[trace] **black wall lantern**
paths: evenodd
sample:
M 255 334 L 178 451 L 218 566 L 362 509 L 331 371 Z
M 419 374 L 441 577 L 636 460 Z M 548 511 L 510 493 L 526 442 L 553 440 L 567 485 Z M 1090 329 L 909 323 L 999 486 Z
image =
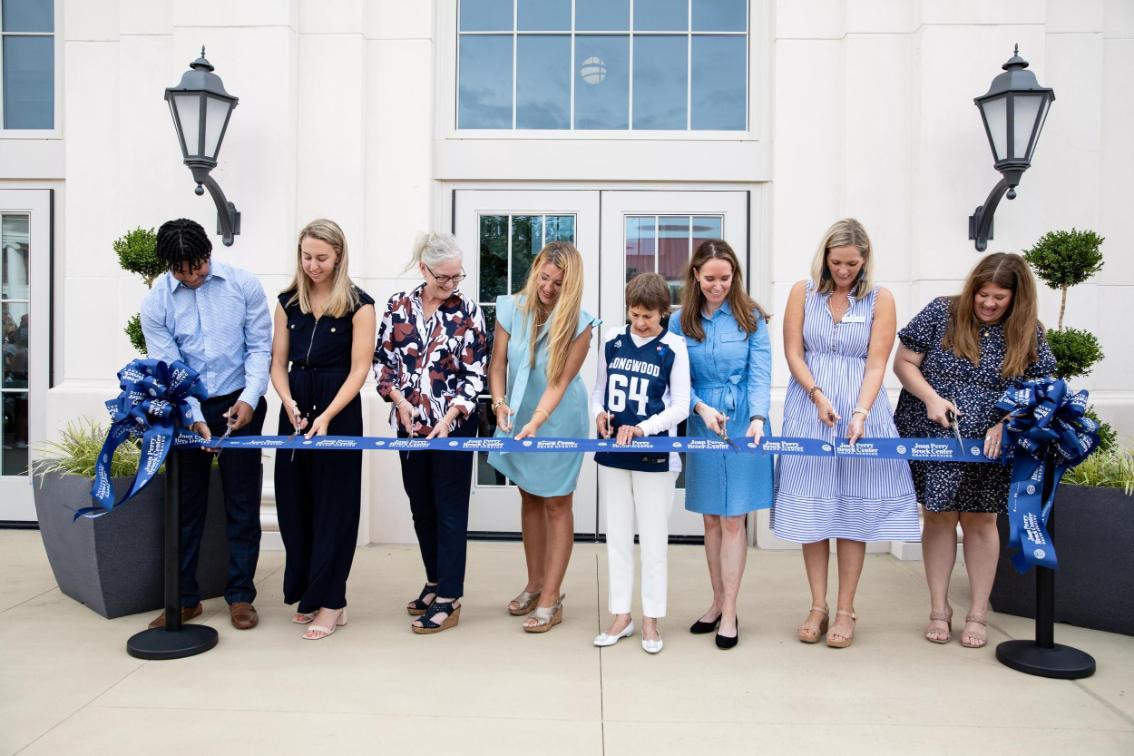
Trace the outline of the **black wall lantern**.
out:
M 194 192 L 200 197 L 207 188 L 218 209 L 218 230 L 225 246 L 232 246 L 235 235 L 240 234 L 240 215 L 233 203 L 229 202 L 209 171 L 217 166 L 217 158 L 232 112 L 239 99 L 227 93 L 220 78 L 213 73 L 214 67 L 204 58 L 205 50 L 202 46 L 201 57 L 190 64 L 190 70 L 184 73 L 178 85 L 165 90 L 165 99 L 169 105 L 185 163 L 190 169 L 197 184 Z
M 1017 44 L 1013 56 L 1002 67 L 1006 72 L 995 77 L 987 93 L 973 100 L 980 110 L 988 140 L 993 153 L 995 167 L 1003 177 L 969 219 L 969 239 L 975 240 L 976 250 L 983 252 L 992 236 L 993 216 L 1000 200 L 1006 192 L 1009 200 L 1016 197 L 1015 188 L 1019 183 L 1023 173 L 1030 167 L 1034 151 L 1051 103 L 1055 98 L 1053 90 L 1039 85 L 1033 72 L 1025 70 L 1030 63 L 1019 57 Z

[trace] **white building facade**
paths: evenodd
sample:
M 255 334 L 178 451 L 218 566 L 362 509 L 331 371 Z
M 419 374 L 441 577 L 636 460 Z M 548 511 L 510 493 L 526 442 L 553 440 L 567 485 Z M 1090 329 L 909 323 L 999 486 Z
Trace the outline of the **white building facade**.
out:
M 586 258 L 585 306 L 610 324 L 623 319 L 622 290 L 628 274 L 649 269 L 676 280 L 696 239 L 721 235 L 740 253 L 751 293 L 774 313 L 782 311 L 791 284 L 805 276 L 820 236 L 831 221 L 850 215 L 863 221 L 876 247 L 876 278 L 895 293 L 902 324 L 935 296 L 956 292 L 978 256 L 967 236 L 967 219 L 998 179 L 973 97 L 984 93 L 1015 45 L 1056 99 L 1016 200 L 999 205 L 989 251 L 1021 251 L 1050 229 L 1089 228 L 1106 237 L 1103 273 L 1070 293 L 1066 323 L 1096 333 L 1108 357 L 1075 386 L 1089 388 L 1098 411 L 1128 438 L 1134 431 L 1134 364 L 1121 303 L 1134 295 L 1134 224 L 1123 182 L 1134 169 L 1134 103 L 1123 83 L 1134 69 L 1134 0 L 242 0 L 26 0 L 5 3 L 0 184 L 3 223 L 4 399 L 0 522 L 35 519 L 26 467 L 29 450 L 81 415 L 103 419 L 102 401 L 116 394 L 115 372 L 134 355 L 122 328 L 146 292 L 139 279 L 120 270 L 110 243 L 130 229 L 188 216 L 215 230 L 213 202 L 194 196 L 163 96 L 203 47 L 229 92 L 239 97 L 213 174 L 242 214 L 242 231 L 231 248 L 214 238 L 216 257 L 257 273 L 270 300 L 293 275 L 297 230 L 316 216 L 333 218 L 345 229 L 352 252 L 352 276 L 380 302 L 417 282 L 403 272 L 415 233 L 428 229 L 453 230 L 465 250 L 466 288 L 487 305 L 517 285 L 543 240 L 571 238 Z M 393 454 L 366 455 L 361 542 L 412 542 L 414 533 Z M 477 465 L 470 528 L 481 533 L 517 533 L 519 497 L 484 465 Z M 586 464 L 576 498 L 576 531 L 601 532 L 593 465 Z M 389 434 L 388 409 L 369 384 L 364 391 L 368 435 Z M 788 378 L 779 338 L 774 338 L 773 430 Z M 698 535 L 699 519 L 677 511 L 673 532 Z M 274 529 L 269 454 L 266 455 L 265 529 Z M 1054 325 L 1058 297 L 1045 288 L 1040 316 Z M 759 546 L 778 547 L 762 519 L 755 539 Z M 269 390 L 269 433 L 279 404 Z

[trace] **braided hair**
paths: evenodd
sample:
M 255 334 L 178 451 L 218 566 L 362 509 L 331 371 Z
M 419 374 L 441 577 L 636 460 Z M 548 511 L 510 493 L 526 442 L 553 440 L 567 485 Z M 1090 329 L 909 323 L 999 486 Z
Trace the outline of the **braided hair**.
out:
M 156 256 L 167 269 L 174 271 L 181 270 L 184 264 L 188 264 L 189 270 L 209 261 L 212 249 L 211 241 L 202 226 L 193 220 L 183 218 L 168 221 L 161 225 L 157 233 Z

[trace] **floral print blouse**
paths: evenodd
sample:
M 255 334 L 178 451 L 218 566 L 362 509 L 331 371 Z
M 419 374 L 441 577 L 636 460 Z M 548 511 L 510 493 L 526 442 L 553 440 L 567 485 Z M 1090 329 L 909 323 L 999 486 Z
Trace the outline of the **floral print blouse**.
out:
M 373 364 L 379 394 L 388 400 L 392 390 L 397 389 L 414 407 L 414 435 L 427 435 L 452 406 L 456 406 L 464 419 L 476 410 L 477 396 L 483 391 L 488 354 L 484 318 L 479 306 L 459 290 L 455 290 L 426 321 L 422 299 L 424 283 L 409 292 L 400 292 L 392 296 L 379 326 Z M 390 419 L 397 431 L 396 412 Z

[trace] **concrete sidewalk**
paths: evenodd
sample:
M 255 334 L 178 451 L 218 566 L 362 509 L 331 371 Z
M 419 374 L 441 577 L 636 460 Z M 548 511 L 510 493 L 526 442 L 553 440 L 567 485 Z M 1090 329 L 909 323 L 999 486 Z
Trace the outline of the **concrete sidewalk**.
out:
M 669 616 L 661 626 L 667 647 L 656 658 L 643 653 L 637 635 L 601 652 L 590 641 L 607 621 L 605 547 L 577 544 L 565 586 L 565 622 L 544 636 L 527 635 L 503 607 L 523 586 L 523 556 L 519 543 L 472 543 L 461 625 L 435 636 L 414 636 L 403 607 L 423 583 L 419 556 L 413 546 L 370 546 L 358 550 L 351 579 L 349 624 L 324 641 L 306 642 L 281 601 L 282 552 L 263 552 L 258 577 L 261 626 L 249 632 L 232 629 L 222 599 L 208 601 L 202 622 L 219 629 L 221 643 L 210 653 L 174 662 L 144 662 L 127 656 L 124 644 L 152 615 L 105 620 L 57 591 L 37 531 L 0 532 L 0 754 L 267 753 L 495 754 L 960 753 L 1134 753 L 1134 638 L 1058 625 L 1056 639 L 1092 653 L 1099 664 L 1096 676 L 1076 683 L 1029 677 L 998 664 L 992 648 L 1003 639 L 1031 637 L 1032 621 L 1004 615 L 990 615 L 990 647 L 979 651 L 922 640 L 928 604 L 920 563 L 868 556 L 858 602 L 859 627 L 853 648 L 841 651 L 798 643 L 794 631 L 809 605 L 800 557 L 797 553 L 750 551 L 740 605 L 741 644 L 726 653 L 715 648 L 711 636 L 691 636 L 686 629 L 708 604 L 707 575 L 700 546 L 671 546 Z M 951 603 L 963 617 L 968 591 L 960 571 Z

